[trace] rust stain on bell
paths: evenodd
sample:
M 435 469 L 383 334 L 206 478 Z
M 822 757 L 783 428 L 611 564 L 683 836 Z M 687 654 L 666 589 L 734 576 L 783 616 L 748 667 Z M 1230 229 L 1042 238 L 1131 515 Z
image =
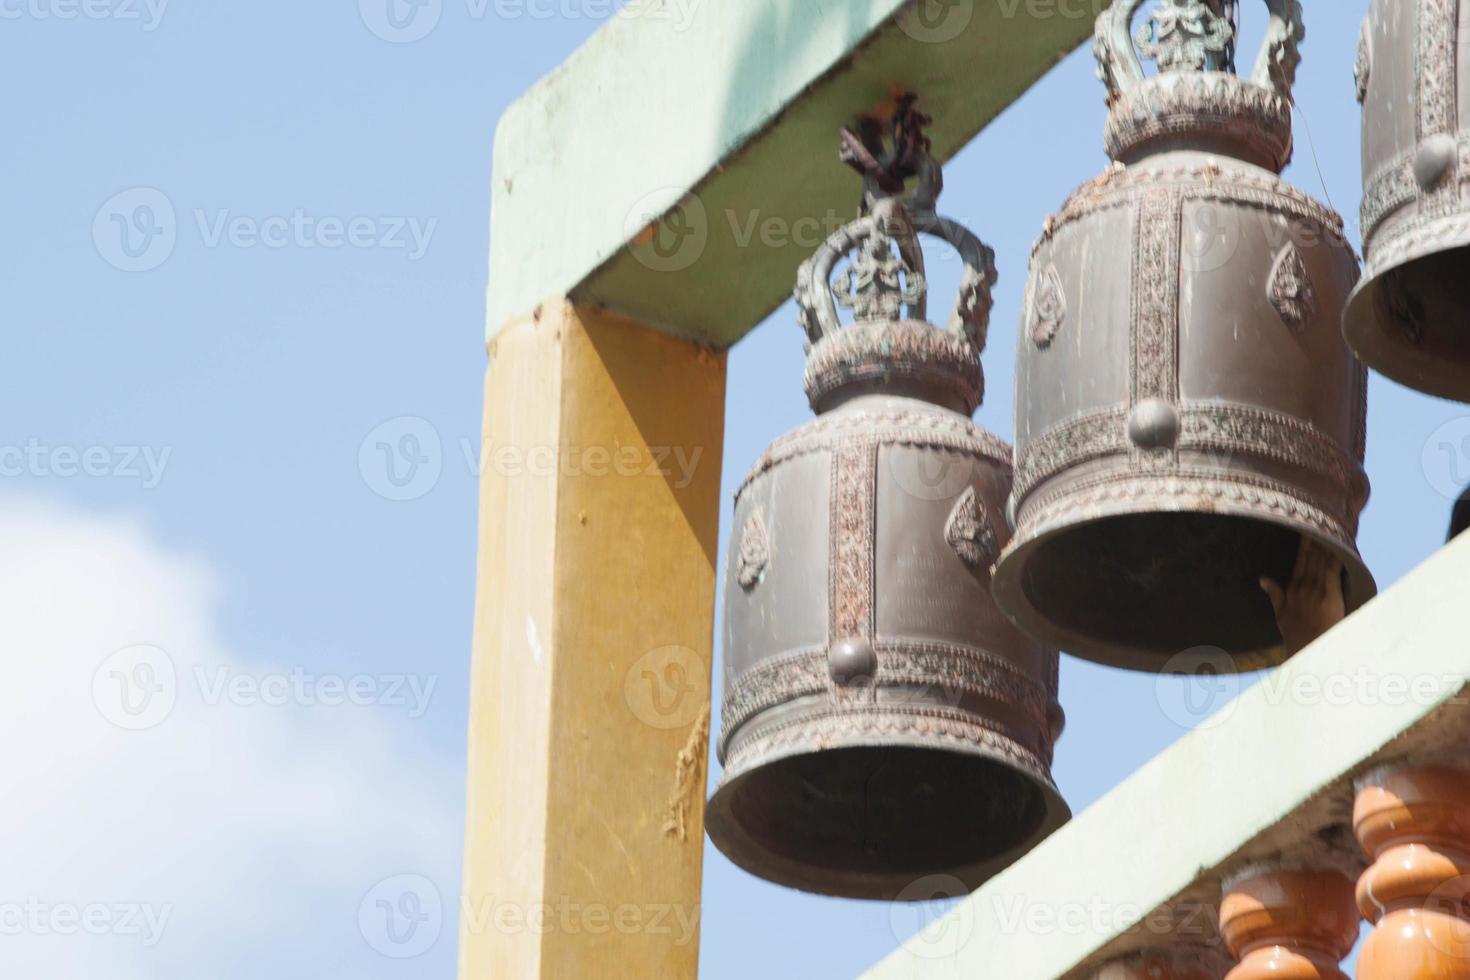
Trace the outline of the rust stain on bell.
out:
M 1362 141 L 1364 184 L 1361 219 L 1366 265 L 1364 280 L 1351 298 L 1343 324 L 1348 340 L 1370 366 L 1401 383 L 1437 396 L 1470 402 L 1470 211 L 1464 185 L 1470 178 L 1470 126 L 1463 122 L 1462 80 L 1470 74 L 1470 54 L 1458 0 L 1374 0 L 1360 33 L 1356 68 L 1357 96 L 1363 106 Z
M 1011 482 L 1011 448 L 970 420 L 984 393 L 981 362 L 995 276 L 993 253 L 965 229 L 933 212 L 942 179 L 908 99 L 894 119 L 889 149 L 876 125 L 845 135 L 845 158 L 865 173 L 865 215 L 840 231 L 801 269 L 796 296 L 809 342 L 805 390 L 818 417 L 771 445 L 737 494 L 725 592 L 725 695 L 719 752 L 726 771 L 706 813 L 710 838 L 732 861 L 759 877 L 807 891 L 854 898 L 892 899 L 925 875 L 952 874 L 974 887 L 1012 863 L 1070 816 L 1050 776 L 1052 752 L 1064 718 L 1057 700 L 1058 655 L 1017 631 L 992 604 L 989 567 L 1006 541 L 1005 505 Z M 947 239 L 965 261 L 962 295 L 946 329 L 924 323 L 927 294 L 919 232 Z M 839 322 L 837 303 L 852 311 L 851 325 Z
M 1235 4 L 1219 0 L 1164 0 L 1133 33 L 1143 0 L 1121 0 L 1098 19 L 1095 49 L 1108 94 L 1107 149 L 1115 163 L 1068 199 L 1035 247 L 1018 359 L 1016 477 L 1011 506 L 1016 533 L 996 569 L 995 600 L 1028 633 L 1065 650 L 1114 666 L 1149 670 L 1190 665 L 1190 650 L 1224 649 L 1240 670 L 1269 666 L 1284 657 L 1272 607 L 1258 580 L 1289 580 L 1302 535 L 1318 541 L 1343 562 L 1349 611 L 1373 596 L 1376 587 L 1355 546 L 1358 521 L 1370 489 L 1362 466 L 1366 427 L 1366 373 L 1341 336 L 1340 318 L 1359 271 L 1338 215 L 1279 177 L 1292 151 L 1291 92 L 1303 32 L 1299 2 L 1270 0 L 1268 34 L 1251 76 L 1236 74 Z M 1158 73 L 1145 74 L 1140 53 L 1157 61 Z

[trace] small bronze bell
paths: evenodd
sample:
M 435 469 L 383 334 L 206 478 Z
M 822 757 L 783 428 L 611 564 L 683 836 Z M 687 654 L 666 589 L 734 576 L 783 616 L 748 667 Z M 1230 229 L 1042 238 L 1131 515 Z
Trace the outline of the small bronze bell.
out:
M 1097 21 L 1096 54 L 1110 96 L 1106 146 L 1115 163 L 1052 216 L 1033 254 L 1018 360 L 1016 481 L 1011 505 L 1016 535 L 995 571 L 995 601 L 1028 633 L 1072 653 L 1119 667 L 1153 670 L 1212 663 L 1223 649 L 1239 670 L 1269 666 L 1286 656 L 1262 578 L 1289 581 L 1303 535 L 1322 545 L 1343 563 L 1349 612 L 1374 595 L 1374 583 L 1355 546 L 1357 524 L 1370 489 L 1362 466 L 1366 424 L 1366 373 L 1342 339 L 1339 317 L 1359 271 L 1339 216 L 1278 177 L 1292 152 L 1291 89 L 1303 34 L 1296 0 L 1271 0 L 1268 36 L 1252 79 L 1234 74 L 1234 4 L 1223 0 L 1165 0 L 1134 41 L 1129 31 L 1143 0 L 1120 0 Z M 1158 61 L 1159 73 L 1145 76 L 1139 51 Z
M 1437 396 L 1470 402 L 1470 201 L 1465 192 L 1470 176 L 1470 124 L 1466 124 L 1463 80 L 1470 76 L 1470 23 L 1455 0 L 1374 0 L 1360 35 L 1356 73 L 1358 99 L 1363 105 L 1363 193 L 1361 221 L 1366 263 L 1365 278 L 1351 298 L 1344 321 L 1348 340 L 1370 366 L 1403 384 Z
M 866 171 L 865 215 L 836 233 L 800 271 L 796 296 L 809 340 L 805 389 L 819 417 L 772 444 L 738 492 L 726 580 L 722 782 L 708 805 L 707 826 L 712 840 L 732 861 L 760 877 L 806 891 L 854 898 L 895 899 L 923 876 L 949 874 L 974 887 L 1018 858 L 1070 817 L 1050 775 L 1052 749 L 1063 723 L 1057 696 L 1058 655 L 1023 636 L 1000 615 L 989 596 L 990 568 L 1006 538 L 1004 507 L 1011 479 L 1010 447 L 970 421 L 984 389 L 981 362 L 995 276 L 992 253 L 967 230 L 933 214 L 942 178 L 918 129 L 923 117 L 904 107 L 896 120 L 893 152 L 848 134 L 848 160 Z M 926 287 L 919 229 L 949 241 L 965 261 L 963 293 L 947 330 L 924 323 Z M 840 325 L 834 298 L 854 313 L 852 326 Z M 920 183 L 911 197 L 894 196 L 913 175 Z

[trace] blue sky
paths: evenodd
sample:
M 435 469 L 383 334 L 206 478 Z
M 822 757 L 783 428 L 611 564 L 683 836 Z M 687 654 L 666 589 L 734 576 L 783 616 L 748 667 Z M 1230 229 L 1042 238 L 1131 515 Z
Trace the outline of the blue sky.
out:
M 11 683 L 0 697 L 0 727 L 13 747 L 3 773 L 0 966 L 31 977 L 451 977 L 455 955 L 477 488 L 473 464 L 480 420 L 491 144 L 500 111 L 611 16 L 607 1 L 442 2 L 436 22 L 384 20 L 372 1 L 2 0 L 0 68 L 12 94 L 0 192 L 7 233 L 0 236 L 8 374 L 0 394 L 0 622 Z M 945 207 L 995 248 L 1000 269 L 983 424 L 1010 433 L 1010 365 L 1029 249 L 1047 214 L 1102 166 L 1102 92 L 1085 51 L 1068 59 L 947 167 Z M 851 977 L 890 951 L 914 924 L 885 907 L 814 899 L 755 881 L 708 851 L 703 932 L 705 977 Z M 1360 544 L 1384 587 L 1442 543 L 1453 488 L 1470 480 L 1470 412 L 1373 379 L 1369 455 L 1374 492 Z M 1061 681 L 1070 724 L 1055 766 L 1061 789 L 1079 811 L 1187 730 L 1176 684 L 1066 660 Z M 1351 65 L 1364 0 L 1310 5 L 1291 180 L 1356 220 L 1360 173 Z M 731 353 L 724 485 L 732 491 L 763 446 L 805 419 L 800 332 L 786 307 Z M 411 942 L 387 933 L 380 903 L 423 924 Z M 1248 4 L 1247 36 L 1264 18 Z

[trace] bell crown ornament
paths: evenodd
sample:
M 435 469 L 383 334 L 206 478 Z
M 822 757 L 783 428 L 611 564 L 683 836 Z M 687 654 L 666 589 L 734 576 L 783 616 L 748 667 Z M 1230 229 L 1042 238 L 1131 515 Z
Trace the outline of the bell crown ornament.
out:
M 1105 139 L 1112 166 L 1074 193 L 1049 220 L 1033 252 L 1018 353 L 1016 478 L 1010 507 L 1016 533 L 996 568 L 994 595 L 1002 610 L 1031 635 L 1070 652 L 1114 666 L 1147 670 L 1193 670 L 1208 665 L 1248 671 L 1280 662 L 1287 656 L 1262 579 L 1289 582 L 1303 540 L 1327 550 L 1345 569 L 1344 591 L 1349 612 L 1374 595 L 1375 586 L 1355 547 L 1358 520 L 1370 489 L 1362 466 L 1366 429 L 1366 374 L 1341 337 L 1338 320 L 1359 272 L 1339 216 L 1278 176 L 1291 154 L 1291 91 L 1305 30 L 1295 0 L 1267 0 L 1270 22 L 1252 75 L 1235 73 L 1237 6 L 1229 0 L 1161 0 L 1135 33 L 1142 0 L 1119 0 L 1096 21 L 1095 54 L 1109 100 Z
M 981 364 L 997 277 L 993 251 L 963 226 L 936 214 L 937 197 L 942 190 L 942 173 L 924 141 L 913 145 L 911 167 L 868 159 L 864 178 L 863 215 L 834 234 L 800 267 L 794 296 L 807 341 L 806 391 L 814 411 L 823 412 L 851 396 L 881 390 L 891 395 L 904 392 L 923 397 L 969 416 L 983 403 L 984 376 Z M 928 284 L 919 236 L 921 229 L 953 245 L 963 263 L 960 293 L 945 329 L 927 324 Z M 917 187 L 909 194 L 890 194 L 882 190 L 879 174 L 903 173 L 909 168 L 917 178 Z M 850 312 L 853 324 L 843 326 L 838 307 Z M 866 165 L 851 150 L 846 156 L 857 166 Z M 846 269 L 834 278 L 835 269 L 846 259 Z
M 1145 0 L 1120 0 L 1098 18 L 1094 42 L 1099 77 L 1108 89 L 1109 116 L 1104 136 L 1110 157 L 1128 164 L 1160 149 L 1188 147 L 1222 153 L 1250 161 L 1277 174 L 1290 162 L 1292 151 L 1292 88 L 1300 61 L 1299 46 L 1305 36 L 1298 0 L 1266 0 L 1270 18 L 1265 38 L 1252 75 L 1242 78 L 1236 71 L 1236 0 L 1163 0 L 1134 34 L 1129 32 Z M 1158 65 L 1155 75 L 1145 73 L 1144 58 Z
M 1065 721 L 1057 696 L 1059 656 L 1023 635 L 999 614 L 989 594 L 990 568 L 1005 542 L 1004 505 L 1011 481 L 1011 447 L 970 420 L 984 393 L 980 362 L 996 278 L 993 253 L 968 231 L 934 211 L 943 178 L 922 136 L 923 118 L 907 99 L 899 104 L 887 142 L 878 122 L 843 132 L 843 159 L 865 176 L 860 217 L 831 236 L 799 272 L 795 295 L 808 351 L 804 386 L 817 417 L 771 445 L 738 491 L 725 583 L 724 692 L 719 753 L 725 772 L 705 818 L 711 839 L 734 863 L 768 880 L 803 890 L 852 898 L 928 900 L 925 878 L 944 874 L 973 888 L 1017 859 L 1070 816 L 1049 774 L 1053 748 Z M 924 322 L 928 290 L 920 234 L 949 241 L 964 261 L 961 294 L 945 328 Z
M 1452 0 L 1373 0 L 1360 32 L 1355 72 L 1356 94 L 1362 105 L 1362 164 L 1364 183 L 1360 220 L 1365 258 L 1364 278 L 1351 299 L 1343 322 L 1347 339 L 1370 366 L 1398 382 L 1439 397 L 1470 401 L 1470 280 L 1470 198 L 1465 191 L 1470 172 L 1470 98 L 1464 82 L 1470 75 L 1470 54 L 1462 5 Z

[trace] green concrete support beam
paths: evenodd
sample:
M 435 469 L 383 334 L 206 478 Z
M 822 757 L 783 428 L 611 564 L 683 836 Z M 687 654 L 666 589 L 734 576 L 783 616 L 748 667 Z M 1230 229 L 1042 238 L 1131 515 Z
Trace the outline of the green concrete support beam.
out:
M 1096 14 L 1109 0 L 632 0 L 565 64 L 507 109 L 496 132 L 488 312 L 489 336 L 551 297 L 568 296 L 578 304 L 598 305 L 689 339 L 722 347 L 735 343 L 790 295 L 796 268 L 830 230 L 855 214 L 857 179 L 836 163 L 837 129 L 861 113 L 882 111 L 896 93 L 916 92 L 933 122 L 936 157 L 947 160 L 1091 32 Z
M 1293 861 L 1339 866 L 1361 861 L 1348 826 L 1355 777 L 1382 763 L 1447 759 L 1470 765 L 1470 606 L 1464 599 L 1470 578 L 1470 536 L 1437 554 L 1402 581 L 1144 767 L 1013 867 L 961 903 L 948 919 L 930 928 L 871 972 L 868 980 L 953 980 L 990 976 L 1016 980 L 1089 980 L 1104 963 L 1146 948 L 1192 948 L 1218 958 L 1215 923 L 1222 879 L 1258 862 Z

